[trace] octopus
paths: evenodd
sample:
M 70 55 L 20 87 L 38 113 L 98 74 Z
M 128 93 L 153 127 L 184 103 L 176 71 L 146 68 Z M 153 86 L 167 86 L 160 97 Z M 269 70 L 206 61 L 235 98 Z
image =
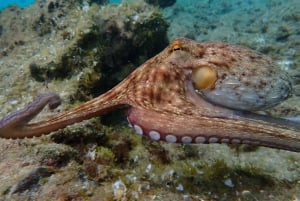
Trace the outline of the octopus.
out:
M 127 118 L 131 127 L 140 135 L 146 136 L 155 141 L 161 140 L 171 143 L 208 143 L 247 144 L 300 152 L 300 127 L 298 123 L 284 119 L 255 113 L 255 111 L 262 110 L 276 105 L 291 96 L 292 91 L 291 78 L 283 71 L 268 57 L 245 47 L 219 42 L 205 42 L 201 43 L 185 38 L 179 38 L 174 40 L 160 53 L 147 61 L 116 86 L 107 92 L 68 111 L 62 112 L 48 119 L 33 123 L 29 123 L 47 104 L 51 110 L 55 108 L 61 103 L 60 97 L 54 93 L 43 94 L 24 108 L 8 115 L 0 121 L 0 138 L 27 138 L 47 134 L 72 124 L 104 114 L 119 107 L 128 106 Z

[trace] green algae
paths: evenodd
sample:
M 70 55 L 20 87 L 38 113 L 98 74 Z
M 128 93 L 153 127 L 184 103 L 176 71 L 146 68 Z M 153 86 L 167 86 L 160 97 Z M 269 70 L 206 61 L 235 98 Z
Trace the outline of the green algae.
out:
M 114 163 L 115 157 L 114 153 L 109 149 L 105 147 L 104 147 L 101 146 L 96 148 L 96 152 L 95 161 L 100 164 L 109 165 Z
M 169 145 L 159 142 L 153 142 L 146 138 L 134 134 L 129 128 L 125 128 L 124 117 L 117 113 L 112 113 L 111 116 L 97 118 L 77 124 L 57 132 L 49 138 L 41 138 L 41 141 L 24 140 L 19 143 L 27 151 L 21 150 L 21 157 L 14 162 L 24 161 L 19 170 L 26 169 L 33 160 L 40 164 L 56 168 L 51 177 L 56 179 L 41 178 L 41 183 L 47 188 L 52 183 L 53 187 L 50 196 L 38 197 L 46 201 L 48 197 L 53 200 L 162 200 L 182 200 L 184 195 L 193 200 L 266 200 L 281 196 L 281 200 L 292 199 L 296 200 L 299 190 L 297 179 L 292 179 L 287 185 L 284 179 L 279 180 L 277 175 L 271 171 L 277 170 L 284 171 L 288 166 L 290 172 L 298 169 L 298 156 L 278 153 L 282 158 L 277 158 L 269 162 L 276 167 L 271 170 L 262 163 L 270 154 L 261 155 L 265 149 L 255 149 L 250 151 L 262 159 L 257 162 L 256 157 L 249 156 L 245 159 L 241 157 L 250 154 L 243 150 L 238 158 L 232 150 L 223 149 L 221 145 L 217 145 L 214 149 L 201 148 L 201 146 L 179 145 Z M 161 40 L 165 43 L 164 32 L 168 24 L 162 20 L 159 13 L 146 17 L 144 13 L 136 12 L 147 8 L 136 4 L 136 11 L 128 6 L 120 8 L 125 14 L 115 18 L 112 14 L 118 13 L 108 9 L 107 13 L 103 15 L 116 21 L 107 24 L 111 29 L 98 30 L 103 24 L 97 22 L 99 7 L 92 5 L 86 14 L 94 16 L 92 21 L 88 16 L 78 23 L 76 30 L 70 22 L 70 27 L 57 29 L 58 35 L 54 40 L 62 48 L 64 44 L 67 49 L 58 48 L 59 56 L 53 58 L 50 51 L 40 51 L 47 61 L 46 63 L 33 59 L 34 66 L 29 79 L 33 78 L 40 82 L 49 81 L 51 90 L 55 89 L 59 92 L 66 90 L 68 94 L 64 96 L 66 108 L 70 108 L 108 89 L 123 78 L 138 65 L 157 52 L 159 48 L 150 53 L 156 44 Z M 28 95 L 29 91 L 26 84 L 17 80 L 15 94 L 20 90 L 22 95 Z M 125 187 L 119 188 L 115 194 L 112 185 L 121 180 Z M 289 164 L 294 164 L 293 166 L 276 162 L 289 156 Z M 125 18 L 131 20 L 122 27 L 117 27 L 118 23 L 122 24 Z M 75 18 L 86 15 L 80 11 L 73 14 Z M 266 51 L 273 52 L 276 48 L 266 45 Z M 95 159 L 86 156 L 95 149 Z M 45 23 L 46 29 L 42 35 L 47 35 L 50 24 Z M 34 192 L 29 190 L 30 196 L 23 195 L 22 200 L 27 200 Z M 155 33 L 153 29 L 161 24 L 159 34 Z M 236 165 L 241 161 L 250 163 L 246 165 Z M 146 19 L 146 24 L 142 21 L 135 21 L 136 17 L 140 19 Z M 60 86 L 76 86 L 71 90 Z M 130 48 L 133 54 L 129 56 L 126 48 Z M 3 160 L 6 164 L 9 158 L 15 158 L 11 155 Z M 208 157 L 207 152 L 213 153 L 216 157 Z M 219 152 L 223 152 L 226 157 L 218 156 Z M 11 187 L 7 187 L 5 195 L 9 193 Z M 6 150 L 1 152 L 2 156 L 8 154 Z M 37 84 L 38 93 L 42 85 Z M 287 173 L 283 173 L 283 178 L 288 177 Z M 8 171 L 1 171 L 4 176 Z M 233 182 L 225 184 L 225 180 Z M 117 44 L 124 44 L 120 48 Z M 75 29 L 77 34 L 72 35 Z M 102 34 L 108 30 L 108 34 Z M 20 43 L 17 47 L 22 48 Z

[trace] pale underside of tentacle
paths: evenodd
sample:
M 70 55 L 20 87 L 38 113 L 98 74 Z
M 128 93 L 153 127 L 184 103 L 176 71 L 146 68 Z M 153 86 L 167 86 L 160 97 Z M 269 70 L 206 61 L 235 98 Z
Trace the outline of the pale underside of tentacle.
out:
M 277 118 L 272 118 L 268 116 L 259 115 L 252 113 L 243 114 L 238 119 L 232 119 L 200 116 L 191 118 L 189 115 L 165 114 L 151 111 L 140 110 L 133 108 L 128 111 L 128 121 L 137 134 L 146 136 L 153 140 L 160 140 L 172 143 L 213 143 L 236 144 L 245 144 L 261 146 L 300 152 L 300 134 L 299 136 L 300 126 L 296 123 Z

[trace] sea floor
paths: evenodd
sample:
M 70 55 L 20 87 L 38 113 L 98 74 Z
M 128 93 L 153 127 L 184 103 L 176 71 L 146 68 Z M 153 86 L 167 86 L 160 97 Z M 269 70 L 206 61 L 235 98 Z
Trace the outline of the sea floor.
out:
M 273 58 L 281 68 L 287 71 L 293 80 L 294 95 L 283 103 L 262 113 L 285 117 L 300 118 L 300 31 L 300 5 L 297 0 L 285 1 L 227 1 L 207 0 L 203 1 L 179 0 L 173 5 L 162 10 L 138 1 L 120 5 L 98 6 L 75 0 L 65 1 L 39 1 L 32 6 L 24 9 L 13 7 L 3 10 L 0 14 L 0 111 L 0 117 L 23 107 L 41 93 L 56 92 L 62 97 L 63 103 L 56 111 L 45 110 L 36 119 L 41 120 L 82 103 L 106 91 L 127 76 L 132 70 L 163 49 L 169 41 L 177 37 L 185 37 L 200 41 L 222 41 L 247 46 Z M 216 145 L 185 145 L 151 141 L 136 135 L 128 125 L 123 109 L 104 116 L 73 125 L 49 135 L 37 138 L 12 140 L 0 139 L 0 200 L 123 200 L 160 200 L 164 201 L 195 200 L 230 200 L 253 201 L 257 200 L 292 201 L 300 200 L 300 154 L 291 152 L 261 147 Z

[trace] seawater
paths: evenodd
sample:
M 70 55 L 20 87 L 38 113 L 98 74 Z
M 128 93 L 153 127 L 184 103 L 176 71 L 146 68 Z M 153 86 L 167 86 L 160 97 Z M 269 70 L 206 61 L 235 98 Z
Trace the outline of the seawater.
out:
M 123 1 L 121 0 L 111 0 L 108 2 L 113 3 L 121 3 Z
M 35 3 L 35 0 L 1 0 L 0 3 L 0 10 L 2 10 L 8 7 L 9 6 L 15 5 L 23 8 L 31 5 L 31 4 Z
M 0 3 L 0 11 L 8 7 L 8 6 L 12 6 L 13 5 L 18 6 L 22 8 L 27 7 L 33 4 L 34 2 L 35 4 L 35 0 L 1 0 Z M 122 0 L 110 0 L 110 3 L 121 3 Z

